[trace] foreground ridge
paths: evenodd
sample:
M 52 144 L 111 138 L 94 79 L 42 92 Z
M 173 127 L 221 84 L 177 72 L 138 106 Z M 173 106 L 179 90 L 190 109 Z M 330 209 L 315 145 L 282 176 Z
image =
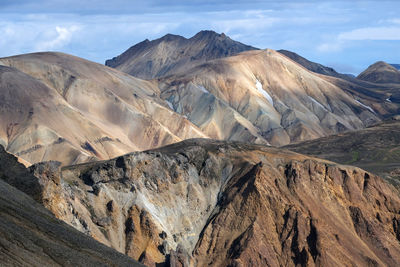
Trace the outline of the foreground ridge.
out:
M 323 266 L 356 265 L 395 266 L 400 263 L 399 223 L 400 199 L 396 190 L 379 177 L 355 167 L 341 165 L 279 149 L 258 145 L 200 139 L 192 139 L 158 149 L 133 153 L 107 161 L 61 168 L 61 177 L 46 164 L 36 165 L 32 170 L 46 188 L 57 187 L 54 194 L 46 194 L 46 204 L 58 217 L 98 240 L 150 266 L 163 262 L 185 266 L 190 263 L 198 266 L 211 265 L 226 266 L 235 265 L 258 266 Z M 55 176 L 61 179 L 58 185 L 54 183 Z

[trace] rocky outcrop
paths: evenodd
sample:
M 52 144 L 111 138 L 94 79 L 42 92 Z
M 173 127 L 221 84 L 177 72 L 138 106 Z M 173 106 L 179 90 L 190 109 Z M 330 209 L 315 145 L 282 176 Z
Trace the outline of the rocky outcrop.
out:
M 175 74 L 179 72 L 184 71 L 195 65 L 203 63 L 209 60 L 235 55 L 241 52 L 249 50 L 254 50 L 258 49 L 233 40 L 224 34 L 219 34 L 212 31 L 201 31 L 194 36 L 188 39 L 178 35 L 168 34 L 161 38 L 152 41 L 146 40 L 133 46 L 120 55 L 104 62 L 106 66 L 112 67 L 142 79 L 150 79 L 162 77 Z
M 21 188 L 29 194 L 35 196 L 38 200 L 47 195 L 40 196 L 41 191 L 37 178 L 33 177 L 13 156 L 6 153 L 0 145 L 0 258 L 1 266 L 143 266 L 130 258 L 94 240 L 54 217 L 51 213 L 26 194 L 16 188 Z
M 106 162 L 90 163 L 62 168 L 60 187 L 65 203 L 58 206 L 58 217 L 103 243 L 151 266 L 161 263 L 169 263 L 175 266 L 204 265 L 223 266 L 397 266 L 400 262 L 399 224 L 400 199 L 396 190 L 380 178 L 355 167 L 345 166 L 265 146 L 197 139 L 182 142 L 155 150 L 132 153 Z

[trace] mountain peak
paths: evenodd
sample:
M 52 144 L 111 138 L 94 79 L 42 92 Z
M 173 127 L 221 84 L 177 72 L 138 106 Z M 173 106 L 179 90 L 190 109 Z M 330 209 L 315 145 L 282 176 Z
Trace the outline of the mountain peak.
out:
M 223 33 L 220 34 L 214 31 L 210 30 L 202 30 L 192 37 L 191 39 L 203 39 L 218 38 L 225 39 L 230 38 Z
M 233 40 L 223 33 L 218 33 L 211 30 L 204 30 L 199 32 L 189 39 L 178 35 L 168 34 L 158 39 L 148 42 L 142 42 L 133 46 L 120 55 L 110 60 L 106 60 L 106 65 L 110 67 L 116 68 L 134 76 L 144 79 L 150 79 L 162 77 L 179 72 L 195 65 L 203 63 L 209 60 L 225 57 L 232 56 L 245 51 L 258 49 Z
M 160 38 L 153 41 L 169 41 L 182 40 L 186 40 L 186 38 L 182 36 L 168 33 L 169 34 L 167 34 Z
M 383 61 L 378 61 L 371 65 L 356 78 L 366 81 L 377 83 L 396 83 L 400 82 L 400 71 L 393 66 Z

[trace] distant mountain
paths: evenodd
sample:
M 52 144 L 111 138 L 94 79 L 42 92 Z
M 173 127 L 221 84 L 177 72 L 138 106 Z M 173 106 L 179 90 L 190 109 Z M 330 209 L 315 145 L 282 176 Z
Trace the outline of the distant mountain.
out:
M 56 159 L 66 165 L 95 160 L 107 159 L 133 151 L 148 149 L 194 137 L 207 137 L 197 127 L 177 113 L 173 112 L 165 101 L 159 98 L 159 90 L 156 84 L 138 79 L 108 67 L 69 55 L 58 53 L 36 53 L 0 59 L 0 143 L 10 152 L 24 159 L 27 164 Z
M 362 80 L 371 82 L 376 83 L 400 83 L 400 71 L 393 66 L 386 63 L 387 62 L 379 61 L 370 66 L 364 71 L 360 74 L 359 74 L 357 78 Z
M 389 64 L 392 66 L 399 70 L 400 70 L 400 64 Z
M 219 34 L 212 31 L 201 31 L 194 36 L 188 39 L 177 35 L 168 34 L 161 38 L 152 41 L 146 40 L 133 46 L 120 55 L 112 59 L 106 61 L 106 65 L 143 79 L 150 79 L 164 76 L 186 70 L 195 65 L 213 59 L 235 55 L 241 52 L 258 49 L 233 40 L 224 34 Z
M 58 200 L 49 198 L 61 195 L 55 188 L 46 187 L 21 164 L 11 155 L 5 152 L 0 144 L 0 254 L 0 266 L 139 266 L 144 266 L 111 248 L 96 241 L 86 234 L 79 231 L 59 220 L 51 213 L 33 199 L 33 196 L 38 202 L 49 201 L 54 205 Z M 50 178 L 45 183 L 55 183 Z

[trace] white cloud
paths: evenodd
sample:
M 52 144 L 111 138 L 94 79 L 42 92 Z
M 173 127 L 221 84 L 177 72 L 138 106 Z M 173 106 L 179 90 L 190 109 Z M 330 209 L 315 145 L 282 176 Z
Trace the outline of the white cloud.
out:
M 335 39 L 330 42 L 323 43 L 317 46 L 317 50 L 320 52 L 336 52 L 340 51 L 344 48 L 345 44 L 345 42 Z
M 319 52 L 335 52 L 342 51 L 345 47 L 350 45 L 352 43 L 350 42 L 361 41 L 400 41 L 400 27 L 386 26 L 380 27 L 368 27 L 356 29 L 349 31 L 340 33 L 335 36 L 330 38 L 330 41 L 321 44 L 316 47 Z
M 74 33 L 75 32 L 79 30 L 79 26 L 73 25 L 68 27 L 56 26 L 52 31 L 52 36 L 50 39 L 40 42 L 36 45 L 35 50 L 44 51 L 52 50 L 57 49 L 63 48 L 64 46 L 68 45 L 71 40 Z
M 339 40 L 352 40 L 356 41 L 367 40 L 400 40 L 400 27 L 369 27 L 365 28 L 361 28 L 339 34 L 338 39 Z
M 400 18 L 396 18 L 388 20 L 388 22 L 395 24 L 400 24 Z

